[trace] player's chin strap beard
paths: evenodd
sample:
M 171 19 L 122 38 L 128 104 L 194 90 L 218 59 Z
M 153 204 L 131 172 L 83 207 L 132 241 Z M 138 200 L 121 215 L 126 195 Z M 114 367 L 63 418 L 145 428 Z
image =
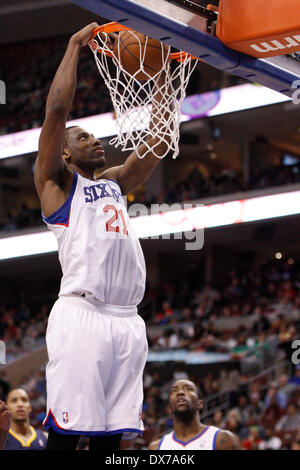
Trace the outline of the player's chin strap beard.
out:
M 173 413 L 177 420 L 182 422 L 183 423 L 189 423 L 194 419 L 195 415 L 195 410 L 189 408 L 185 410 L 174 410 Z

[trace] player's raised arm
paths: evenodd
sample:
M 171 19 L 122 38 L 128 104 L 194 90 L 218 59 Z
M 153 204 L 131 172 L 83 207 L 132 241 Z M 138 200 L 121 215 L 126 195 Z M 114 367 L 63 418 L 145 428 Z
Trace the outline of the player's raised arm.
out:
M 163 95 L 168 93 L 168 85 L 163 72 L 155 85 L 156 89 L 153 95 L 152 111 L 149 126 L 153 131 L 154 137 L 150 136 L 146 139 L 146 143 L 140 145 L 138 151 L 133 151 L 126 160 L 123 165 L 109 169 L 105 172 L 105 176 L 117 180 L 121 187 L 123 194 L 127 194 L 132 191 L 145 182 L 154 170 L 161 160 L 161 158 L 166 152 L 168 148 L 168 144 L 171 138 L 166 132 L 166 124 L 170 112 L 172 112 L 172 104 L 168 107 L 164 104 L 162 107 L 161 102 L 166 102 Z M 138 155 L 145 156 L 140 159 Z
M 232 433 L 228 431 L 224 430 L 223 430 L 218 433 L 216 443 L 216 450 L 239 450 L 240 448 L 240 444 L 236 436 Z
M 66 119 L 72 105 L 76 87 L 76 73 L 79 54 L 81 47 L 86 46 L 92 34 L 94 28 L 99 25 L 96 23 L 92 23 L 73 35 L 70 40 L 64 57 L 57 71 L 53 81 L 47 98 L 45 118 L 40 136 L 39 143 L 38 155 L 35 167 L 35 182 L 38 193 L 40 197 L 44 189 L 45 183 L 50 180 L 57 180 L 57 175 L 61 174 L 65 171 L 70 174 L 67 169 L 63 158 L 64 142 Z

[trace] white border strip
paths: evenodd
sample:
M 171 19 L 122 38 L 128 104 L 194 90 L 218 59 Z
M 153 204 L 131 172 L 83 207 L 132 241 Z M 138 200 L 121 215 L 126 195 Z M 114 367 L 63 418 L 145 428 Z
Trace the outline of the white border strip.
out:
M 182 104 L 183 113 L 181 117 L 181 122 L 199 118 L 199 116 L 208 117 L 234 112 L 290 101 L 289 97 L 265 87 L 251 84 L 246 84 L 215 91 L 186 97 Z M 24 131 L 0 136 L 0 159 L 9 158 L 30 153 L 37 152 L 38 148 L 38 142 L 41 128 L 35 128 Z M 111 137 L 117 134 L 116 122 L 112 113 L 107 113 L 69 121 L 66 126 L 77 125 L 82 127 L 99 138 Z
M 146 216 L 131 218 L 131 223 L 136 233 L 139 238 L 149 238 L 165 234 L 169 234 L 181 232 L 189 232 L 194 229 L 203 229 L 230 225 L 254 221 L 263 220 L 300 214 L 300 190 L 290 192 L 216 204 L 199 206 L 178 211 L 172 211 Z M 57 251 L 57 242 L 52 232 L 47 231 L 37 233 L 4 238 L 0 239 L 0 260 L 5 260 L 14 258 L 53 252 Z

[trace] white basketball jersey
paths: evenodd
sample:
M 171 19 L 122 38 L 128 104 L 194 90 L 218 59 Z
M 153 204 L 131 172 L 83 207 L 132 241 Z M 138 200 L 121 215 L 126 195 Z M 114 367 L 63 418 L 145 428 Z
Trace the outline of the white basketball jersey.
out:
M 74 172 L 73 182 L 70 195 L 61 208 L 47 218 L 43 218 L 48 227 L 56 236 L 58 243 L 58 252 L 63 274 L 59 296 L 82 295 L 97 302 L 108 304 L 124 306 L 138 305 L 143 298 L 145 286 L 145 262 L 140 243 L 131 225 L 120 187 L 115 181 L 106 179 L 91 181 Z
M 163 436 L 159 444 L 158 450 L 216 450 L 216 441 L 217 435 L 220 430 L 219 428 L 212 426 L 207 426 L 200 434 L 196 436 L 192 439 L 186 442 L 181 441 L 175 437 L 175 432 L 173 431 Z

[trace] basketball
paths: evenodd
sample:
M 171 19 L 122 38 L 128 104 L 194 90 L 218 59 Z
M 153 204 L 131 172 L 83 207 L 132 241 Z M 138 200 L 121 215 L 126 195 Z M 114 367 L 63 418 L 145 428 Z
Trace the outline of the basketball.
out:
M 115 41 L 114 49 L 114 53 L 125 70 L 132 75 L 136 74 L 137 81 L 144 81 L 149 79 L 149 75 L 152 77 L 161 70 L 163 64 L 167 56 L 169 47 L 157 40 L 148 37 L 141 33 L 130 31 L 121 31 L 119 34 L 119 41 Z M 144 57 L 143 66 L 144 71 L 140 70 L 143 56 Z

